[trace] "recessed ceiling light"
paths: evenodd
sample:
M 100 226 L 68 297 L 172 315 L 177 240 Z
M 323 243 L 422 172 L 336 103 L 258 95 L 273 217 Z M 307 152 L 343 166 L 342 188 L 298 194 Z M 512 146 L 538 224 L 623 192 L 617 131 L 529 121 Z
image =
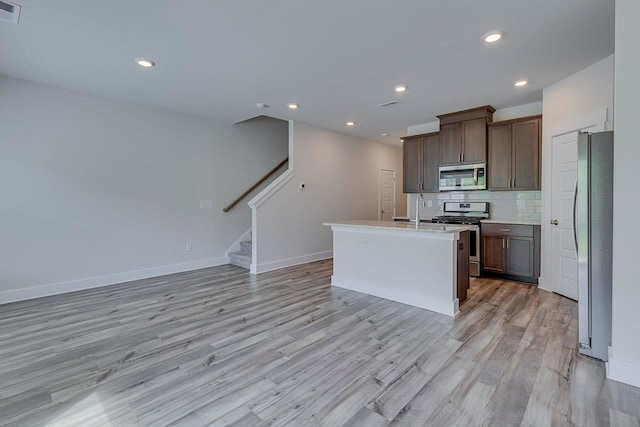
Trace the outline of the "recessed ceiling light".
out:
M 156 65 L 154 61 L 147 59 L 136 59 L 136 63 L 140 66 L 146 68 L 150 68 Z
M 382 137 L 388 137 L 390 134 L 386 132 L 384 132 L 380 134 Z
M 514 83 L 514 86 L 518 87 L 522 87 L 527 85 L 528 83 L 528 81 L 526 80 L 519 80 Z
M 485 42 L 488 43 L 494 43 L 501 39 L 503 37 L 504 33 L 500 31 L 493 31 L 489 33 L 488 33 L 483 37 Z
M 294 110 L 299 108 L 299 105 L 294 103 L 290 103 L 289 105 L 288 103 L 288 108 Z
M 355 124 L 355 122 L 351 121 L 347 121 L 346 124 L 348 126 L 354 126 Z
M 394 87 L 394 91 L 399 92 L 403 92 L 407 90 L 407 86 L 405 85 L 399 85 Z

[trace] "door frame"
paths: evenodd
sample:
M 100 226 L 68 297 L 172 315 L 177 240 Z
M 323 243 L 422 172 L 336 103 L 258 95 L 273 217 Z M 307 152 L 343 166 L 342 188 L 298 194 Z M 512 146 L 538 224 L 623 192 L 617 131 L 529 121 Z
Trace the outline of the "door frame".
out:
M 541 240 L 541 265 L 539 281 L 539 288 L 554 292 L 552 283 L 553 273 L 553 259 L 554 253 L 552 243 L 552 229 L 550 224 L 552 213 L 552 195 L 551 188 L 553 157 L 553 150 L 552 143 L 554 138 L 570 133 L 585 130 L 597 132 L 609 130 L 609 108 L 602 108 L 583 115 L 567 119 L 548 129 L 544 129 L 544 115 L 543 119 L 542 173 L 542 180 L 541 184 L 542 192 Z
M 396 216 L 396 172 L 395 168 L 391 167 L 386 167 L 382 166 L 378 168 L 378 188 L 377 195 L 378 193 L 377 214 L 378 221 L 382 220 L 382 201 L 380 196 L 382 188 L 382 171 L 388 171 L 393 173 L 393 193 L 392 197 L 393 201 L 393 216 Z

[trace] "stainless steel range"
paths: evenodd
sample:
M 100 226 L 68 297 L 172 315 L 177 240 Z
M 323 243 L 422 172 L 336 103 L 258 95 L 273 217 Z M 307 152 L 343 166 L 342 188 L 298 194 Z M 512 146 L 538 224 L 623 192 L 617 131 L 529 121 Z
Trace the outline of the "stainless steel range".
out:
M 432 218 L 432 223 L 455 224 L 462 224 L 475 226 L 470 231 L 470 252 L 469 267 L 470 275 L 476 277 L 480 276 L 480 246 L 481 242 L 480 227 L 480 221 L 489 217 L 489 202 L 445 202 L 443 209 L 444 215 Z

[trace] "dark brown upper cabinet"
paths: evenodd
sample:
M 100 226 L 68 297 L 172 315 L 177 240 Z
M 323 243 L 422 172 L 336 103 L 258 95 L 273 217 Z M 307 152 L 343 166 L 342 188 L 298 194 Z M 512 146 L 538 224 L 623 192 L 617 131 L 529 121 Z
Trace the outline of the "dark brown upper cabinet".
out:
M 439 185 L 439 177 L 440 141 L 438 133 L 418 135 L 403 138 L 403 193 L 416 193 L 434 191 L 438 191 Z
M 541 115 L 522 118 L 489 124 L 488 158 L 488 189 L 493 191 L 500 190 L 540 190 L 541 148 Z
M 420 192 L 421 185 L 422 181 L 421 176 L 422 171 L 421 160 L 421 142 L 419 137 L 405 137 L 403 140 L 403 193 L 416 193 Z
M 493 120 L 494 107 L 485 106 L 437 116 L 440 120 L 440 165 L 446 165 L 483 163 L 487 162 L 487 124 Z

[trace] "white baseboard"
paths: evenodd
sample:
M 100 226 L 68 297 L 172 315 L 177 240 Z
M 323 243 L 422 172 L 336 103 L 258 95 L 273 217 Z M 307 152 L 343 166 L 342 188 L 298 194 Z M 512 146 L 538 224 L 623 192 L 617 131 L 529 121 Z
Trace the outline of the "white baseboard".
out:
M 275 261 L 259 264 L 252 264 L 250 274 L 257 274 L 274 270 L 320 260 L 331 258 L 333 257 L 333 251 L 324 251 L 322 252 L 314 253 L 282 260 Z
M 13 302 L 48 296 L 83 290 L 118 284 L 130 281 L 143 279 L 182 272 L 223 265 L 229 262 L 227 257 L 219 257 L 156 267 L 133 271 L 112 274 L 36 286 L 31 287 L 0 292 L 0 304 Z
M 338 287 L 363 293 L 406 304 L 443 314 L 454 317 L 459 311 L 459 300 L 451 301 L 442 300 L 400 291 L 393 289 L 393 286 L 383 287 L 357 281 L 352 279 L 342 278 L 332 275 L 331 285 Z
M 609 347 L 609 359 L 606 365 L 607 371 L 607 378 L 637 387 L 640 387 L 640 363 L 616 358 L 612 347 Z

